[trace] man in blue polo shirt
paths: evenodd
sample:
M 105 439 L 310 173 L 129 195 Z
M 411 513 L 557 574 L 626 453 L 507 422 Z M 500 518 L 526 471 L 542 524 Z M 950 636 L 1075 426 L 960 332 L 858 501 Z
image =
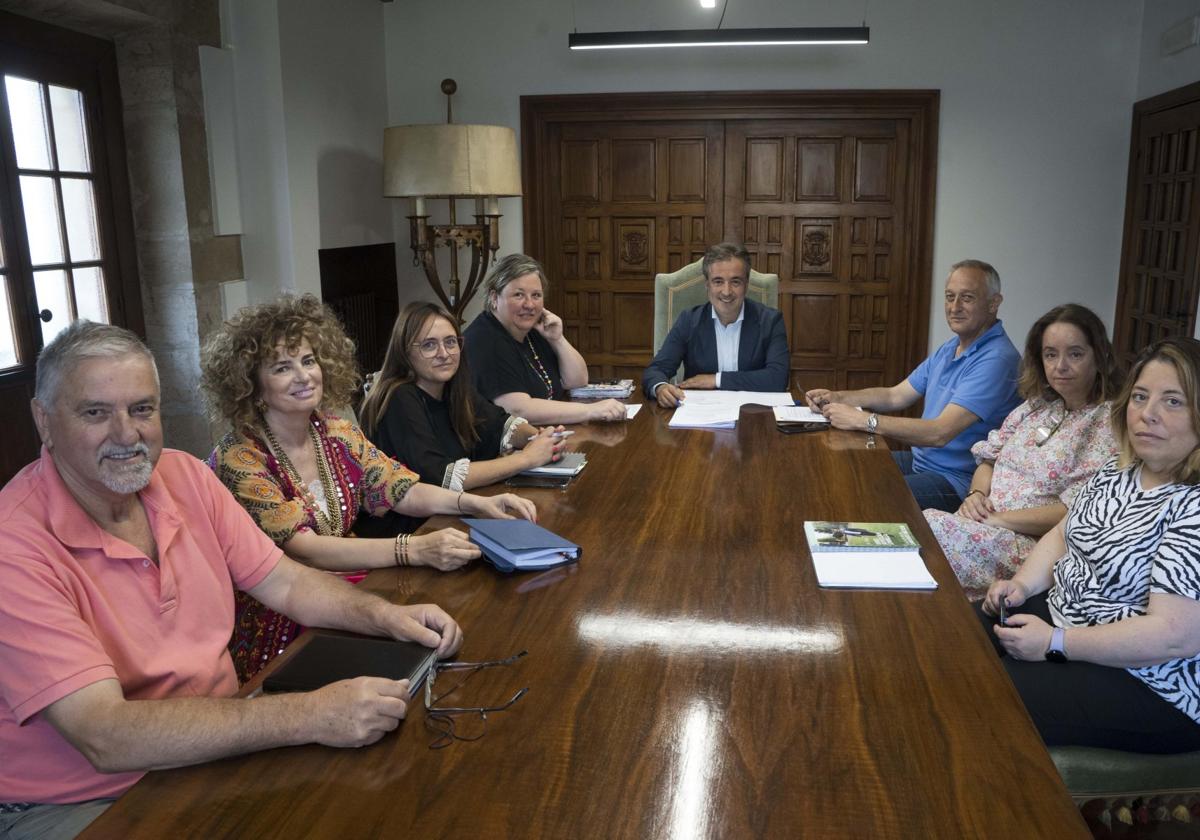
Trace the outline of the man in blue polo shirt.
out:
M 820 388 L 806 392 L 808 405 L 828 417 L 835 428 L 875 432 L 910 445 L 913 451 L 893 454 L 920 507 L 956 512 L 976 467 L 970 447 L 1000 425 L 1009 412 L 1018 405 L 1017 378 L 1020 356 L 996 316 L 1002 300 L 999 275 L 990 264 L 975 259 L 954 264 L 945 285 L 945 314 L 954 336 L 897 386 L 835 392 Z M 924 396 L 923 416 L 919 419 L 878 415 L 907 408 Z

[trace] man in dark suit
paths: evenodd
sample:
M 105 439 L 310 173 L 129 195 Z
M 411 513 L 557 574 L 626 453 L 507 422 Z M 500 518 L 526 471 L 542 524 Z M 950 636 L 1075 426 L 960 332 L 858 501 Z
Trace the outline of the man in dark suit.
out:
M 710 247 L 703 258 L 702 265 L 709 302 L 682 312 L 642 377 L 645 395 L 667 409 L 675 407 L 684 399 L 684 389 L 767 391 L 783 391 L 788 389 L 789 355 L 786 333 L 780 312 L 745 299 L 749 281 L 750 255 L 742 245 L 722 243 Z M 685 380 L 676 385 L 668 382 L 682 362 Z

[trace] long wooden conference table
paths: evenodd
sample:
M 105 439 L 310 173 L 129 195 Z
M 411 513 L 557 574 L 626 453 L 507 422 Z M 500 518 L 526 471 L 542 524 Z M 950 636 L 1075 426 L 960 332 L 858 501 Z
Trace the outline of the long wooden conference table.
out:
M 278 749 L 190 768 L 150 773 L 93 825 L 85 837 L 731 838 L 736 837 L 1085 837 L 1087 829 L 885 447 L 862 434 L 834 431 L 787 435 L 777 432 L 769 409 L 746 407 L 733 431 L 670 430 L 669 413 L 648 405 L 628 424 L 583 428 L 575 439 L 590 463 L 566 490 L 521 490 L 538 504 L 540 523 L 584 547 L 580 563 L 549 572 L 504 576 L 482 563 L 448 575 L 421 569 L 377 570 L 361 584 L 400 602 L 437 602 L 458 619 L 466 633 L 460 660 L 490 660 L 529 650 L 519 663 L 479 673 L 452 698 L 459 706 L 491 705 L 529 688 L 509 710 L 489 715 L 484 738 L 433 750 L 420 694 L 400 728 L 366 749 L 341 750 L 316 746 Z M 801 528 L 804 519 L 909 522 L 939 588 L 931 593 L 819 589 Z

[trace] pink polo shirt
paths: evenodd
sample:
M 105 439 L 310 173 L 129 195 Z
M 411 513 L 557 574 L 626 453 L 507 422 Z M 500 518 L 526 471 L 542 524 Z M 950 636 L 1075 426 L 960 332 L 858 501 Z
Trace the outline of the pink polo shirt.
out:
M 183 452 L 165 449 L 147 488 L 140 493 L 159 552 L 158 566 L 129 544 L 103 531 L 75 501 L 60 477 L 46 449 L 39 460 L 26 467 L 0 491 L 0 802 L 66 803 L 121 795 L 142 773 L 101 774 L 38 713 L 61 698 L 97 681 L 117 678 L 127 699 L 233 695 L 238 687 L 228 648 L 234 617 L 233 588 L 251 589 L 271 573 L 282 554 L 202 462 Z

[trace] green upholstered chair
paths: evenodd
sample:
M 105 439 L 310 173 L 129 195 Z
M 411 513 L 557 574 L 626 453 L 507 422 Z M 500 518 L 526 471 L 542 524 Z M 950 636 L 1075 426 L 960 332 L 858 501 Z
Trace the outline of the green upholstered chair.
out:
M 1137 794 L 1148 794 L 1200 791 L 1200 753 L 1196 752 L 1168 755 L 1134 753 L 1096 748 L 1071 746 L 1067 747 L 1050 747 L 1049 752 L 1070 794 L 1078 800 L 1096 797 L 1127 796 Z
M 655 295 L 653 352 L 657 353 L 680 312 L 708 301 L 700 259 L 672 273 L 657 274 L 655 278 Z M 773 309 L 778 309 L 779 275 L 762 273 L 751 269 L 747 297 Z

